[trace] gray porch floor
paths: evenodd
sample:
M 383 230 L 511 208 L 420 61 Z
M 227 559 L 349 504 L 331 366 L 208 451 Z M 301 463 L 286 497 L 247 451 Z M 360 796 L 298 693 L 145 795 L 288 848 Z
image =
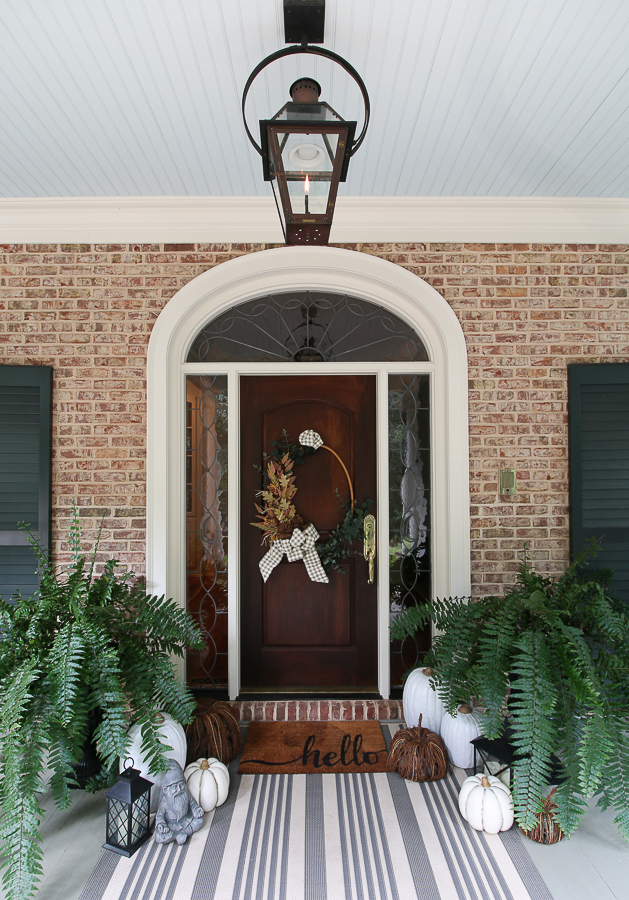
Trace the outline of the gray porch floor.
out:
M 592 808 L 573 837 L 552 846 L 542 846 L 520 837 L 555 900 L 625 900 L 629 893 L 629 846 L 619 835 L 610 812 L 604 813 Z M 38 894 L 38 900 L 78 900 L 83 889 L 101 853 L 104 836 L 106 802 L 103 795 L 90 795 L 77 791 L 74 795 L 72 809 L 61 813 L 55 808 L 50 794 L 45 796 L 42 803 L 47 815 L 42 831 L 44 854 L 44 878 Z

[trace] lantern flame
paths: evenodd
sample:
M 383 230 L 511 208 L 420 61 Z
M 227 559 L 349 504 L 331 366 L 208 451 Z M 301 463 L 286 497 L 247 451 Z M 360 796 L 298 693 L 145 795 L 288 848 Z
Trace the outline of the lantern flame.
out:
M 304 185 L 304 191 L 307 196 L 309 193 L 310 183 L 308 175 L 306 175 Z

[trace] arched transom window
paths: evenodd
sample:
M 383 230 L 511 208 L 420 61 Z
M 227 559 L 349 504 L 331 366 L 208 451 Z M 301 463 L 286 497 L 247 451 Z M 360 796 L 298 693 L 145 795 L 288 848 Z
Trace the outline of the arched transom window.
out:
M 194 340 L 187 358 L 188 363 L 237 361 L 242 362 L 373 362 L 377 361 L 406 362 L 428 361 L 429 357 L 424 343 L 413 329 L 389 310 L 368 301 L 345 295 L 312 291 L 300 291 L 268 295 L 236 306 L 206 324 Z

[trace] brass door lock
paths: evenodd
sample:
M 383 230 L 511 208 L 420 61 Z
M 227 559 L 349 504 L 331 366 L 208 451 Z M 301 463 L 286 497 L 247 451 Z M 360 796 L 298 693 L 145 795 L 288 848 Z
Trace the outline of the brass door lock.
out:
M 376 528 L 375 530 L 376 521 L 374 516 L 370 514 L 364 517 L 364 556 L 368 563 L 369 569 L 368 584 L 374 584 L 374 570 L 376 550 Z

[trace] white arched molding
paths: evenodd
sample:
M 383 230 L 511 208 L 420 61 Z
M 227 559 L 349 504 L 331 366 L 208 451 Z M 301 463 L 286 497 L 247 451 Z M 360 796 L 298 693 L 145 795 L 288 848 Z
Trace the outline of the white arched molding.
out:
M 380 548 L 388 545 L 387 503 L 388 487 L 386 428 L 387 371 L 432 373 L 432 545 L 433 591 L 435 596 L 468 596 L 470 592 L 470 538 L 467 352 L 461 325 L 444 298 L 428 284 L 402 267 L 368 254 L 328 247 L 283 247 L 241 256 L 210 269 L 187 284 L 170 300 L 157 319 L 149 343 L 147 369 L 147 577 L 149 590 L 172 597 L 185 605 L 185 377 L 188 372 L 229 373 L 229 409 L 229 647 L 230 697 L 239 691 L 238 498 L 238 374 L 315 374 L 339 372 L 375 373 L 379 376 L 378 473 L 379 507 L 378 537 Z M 234 305 L 270 293 L 309 289 L 352 295 L 389 309 L 415 329 L 427 346 L 430 362 L 410 364 L 328 363 L 231 364 L 218 366 L 185 364 L 189 348 L 202 326 Z M 378 573 L 379 597 L 379 661 L 381 693 L 388 697 L 388 568 L 385 554 Z

